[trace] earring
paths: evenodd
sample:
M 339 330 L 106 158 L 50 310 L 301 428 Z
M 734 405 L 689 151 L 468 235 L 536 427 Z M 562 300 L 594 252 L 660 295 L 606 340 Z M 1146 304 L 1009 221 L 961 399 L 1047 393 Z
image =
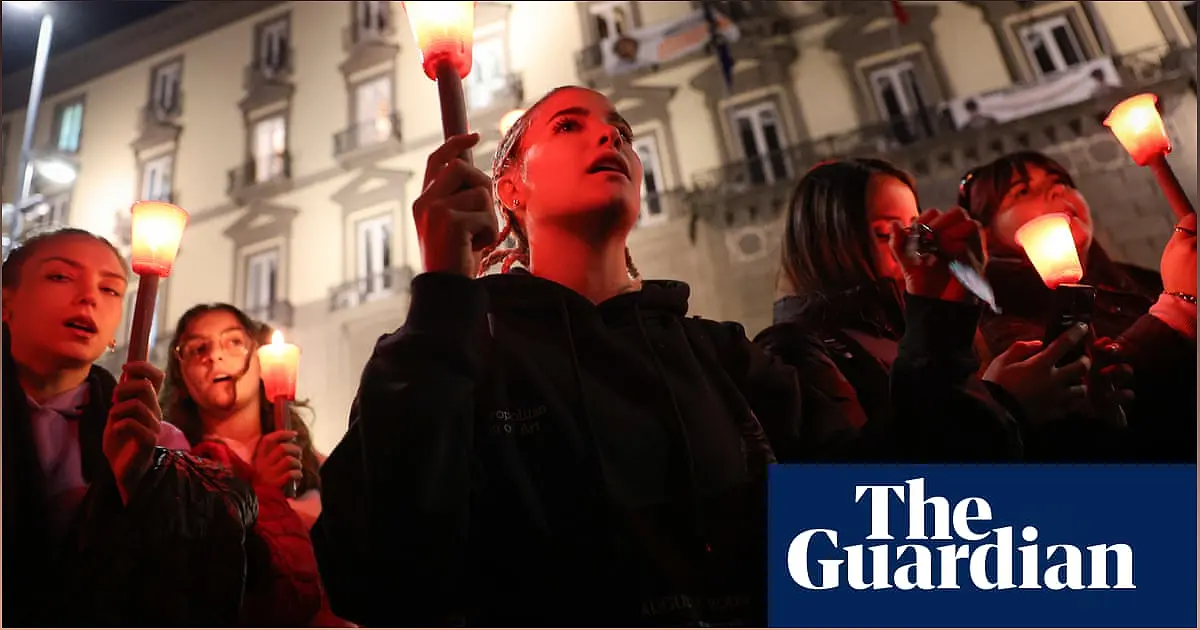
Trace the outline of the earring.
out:
M 512 203 L 512 205 L 514 209 L 520 206 L 520 202 L 519 199 L 514 199 Z
M 116 349 L 116 343 L 114 339 L 113 341 L 111 341 L 107 348 L 108 352 L 111 353 L 115 353 Z

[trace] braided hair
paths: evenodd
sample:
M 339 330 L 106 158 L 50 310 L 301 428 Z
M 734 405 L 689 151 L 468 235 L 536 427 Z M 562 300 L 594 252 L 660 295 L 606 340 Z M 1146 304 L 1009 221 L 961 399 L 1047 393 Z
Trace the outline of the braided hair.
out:
M 501 199 L 498 188 L 501 177 L 521 160 L 521 144 L 530 126 L 533 114 L 541 104 L 558 92 L 569 89 L 587 89 L 569 85 L 555 88 L 547 93 L 520 116 L 505 133 L 495 153 L 492 166 L 493 193 L 494 203 L 501 220 L 502 227 L 494 244 L 485 249 L 478 271 L 478 275 L 483 275 L 496 264 L 501 264 L 501 273 L 508 273 L 514 264 L 519 263 L 528 269 L 530 265 L 528 237 L 517 219 L 513 208 L 506 207 Z M 625 251 L 627 271 L 631 278 L 638 279 L 640 275 L 627 246 Z M 512 246 L 504 246 L 511 241 Z

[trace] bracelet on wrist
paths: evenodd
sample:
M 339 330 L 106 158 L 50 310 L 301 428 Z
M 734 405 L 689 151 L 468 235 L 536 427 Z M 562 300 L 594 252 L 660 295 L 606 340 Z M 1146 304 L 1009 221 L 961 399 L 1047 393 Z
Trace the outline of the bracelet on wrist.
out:
M 1197 304 L 1197 298 L 1196 296 L 1181 292 L 1169 291 L 1162 292 L 1166 295 L 1172 296 L 1181 299 L 1194 305 Z

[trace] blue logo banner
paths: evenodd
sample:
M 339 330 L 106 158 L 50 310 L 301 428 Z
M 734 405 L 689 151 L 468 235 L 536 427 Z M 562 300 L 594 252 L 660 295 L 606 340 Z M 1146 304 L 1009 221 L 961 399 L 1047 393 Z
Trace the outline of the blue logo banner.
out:
M 840 627 L 863 628 L 930 627 L 1197 628 L 1197 473 L 1195 465 L 1111 466 L 776 465 L 769 470 L 768 623 L 773 627 Z

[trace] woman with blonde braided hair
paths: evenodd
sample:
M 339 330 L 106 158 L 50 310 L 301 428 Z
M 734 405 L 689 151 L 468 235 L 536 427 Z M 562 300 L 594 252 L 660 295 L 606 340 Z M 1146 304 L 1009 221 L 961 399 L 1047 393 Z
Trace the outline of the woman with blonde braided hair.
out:
M 365 626 L 672 626 L 765 624 L 765 475 L 768 462 L 804 454 L 811 415 L 801 423 L 800 391 L 794 372 L 751 345 L 740 325 L 687 317 L 689 288 L 681 282 L 640 280 L 625 245 L 641 208 L 642 165 L 631 143 L 631 128 L 603 94 L 569 86 L 549 93 L 512 126 L 498 150 L 491 178 L 457 157 L 479 142 L 476 134 L 454 137 L 432 153 L 414 215 L 426 271 L 413 279 L 408 319 L 399 330 L 380 339 L 362 377 L 348 432 L 322 468 L 323 513 L 311 533 L 334 613 Z M 502 273 L 483 274 L 498 263 Z

